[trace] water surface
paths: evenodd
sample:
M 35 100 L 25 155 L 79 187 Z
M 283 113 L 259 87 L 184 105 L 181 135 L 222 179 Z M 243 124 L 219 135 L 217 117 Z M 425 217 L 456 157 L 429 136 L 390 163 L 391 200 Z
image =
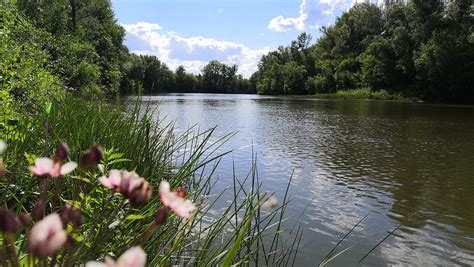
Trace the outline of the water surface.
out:
M 343 248 L 355 245 L 331 264 L 337 266 L 355 265 L 359 259 L 397 225 L 402 226 L 363 262 L 368 265 L 408 264 L 413 265 L 474 265 L 474 108 L 470 107 L 359 100 L 322 100 L 288 97 L 269 97 L 250 95 L 188 94 L 169 94 L 141 98 L 143 102 L 157 107 L 156 118 L 175 122 L 178 132 L 195 125 L 205 129 L 217 126 L 215 138 L 230 133 L 237 133 L 221 150 L 238 149 L 221 163 L 218 174 L 220 182 L 218 186 L 225 187 L 232 179 L 232 164 L 234 163 L 239 177 L 245 177 L 252 163 L 252 149 L 257 155 L 259 177 L 265 189 L 282 197 L 289 177 L 294 171 L 290 194 L 292 200 L 287 216 L 303 214 L 304 235 L 296 264 L 300 266 L 315 266 L 353 225 L 369 213 L 367 218 L 345 242 Z

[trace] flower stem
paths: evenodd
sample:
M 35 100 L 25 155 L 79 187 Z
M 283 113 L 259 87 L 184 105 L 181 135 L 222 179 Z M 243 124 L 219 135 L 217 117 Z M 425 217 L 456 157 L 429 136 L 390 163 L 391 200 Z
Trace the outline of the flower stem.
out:
M 14 234 L 4 233 L 4 240 L 5 240 L 10 253 L 10 255 L 12 259 L 12 265 L 15 267 L 19 267 L 19 261 L 15 245 L 15 238 Z

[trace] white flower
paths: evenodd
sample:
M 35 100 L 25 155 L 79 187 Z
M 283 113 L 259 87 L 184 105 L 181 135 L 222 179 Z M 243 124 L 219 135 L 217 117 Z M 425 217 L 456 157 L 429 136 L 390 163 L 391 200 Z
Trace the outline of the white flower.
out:
M 177 192 L 170 191 L 170 185 L 167 181 L 163 180 L 159 186 L 159 192 L 160 198 L 163 204 L 169 208 L 179 216 L 185 219 L 189 219 L 190 215 L 196 208 L 192 202 L 183 198 L 179 196 Z
M 262 202 L 261 208 L 266 211 L 270 211 L 274 209 L 277 205 L 278 203 L 278 199 L 273 195 L 271 195 L 263 204 Z
M 2 154 L 5 150 L 7 148 L 7 144 L 2 140 L 0 138 L 0 154 Z
M 144 267 L 146 264 L 146 255 L 144 251 L 139 247 L 132 247 L 119 257 L 117 261 L 114 261 L 111 257 L 106 257 L 105 263 L 97 262 L 87 262 L 85 266 L 88 267 Z
M 60 249 L 65 243 L 67 239 L 67 235 L 63 228 L 63 226 L 59 215 L 54 213 L 47 216 L 42 220 L 36 223 L 32 228 L 29 234 L 28 247 L 31 253 L 41 258 L 45 258 L 49 256 L 54 256 Z
M 52 177 L 57 177 L 68 174 L 69 173 L 73 171 L 77 166 L 78 165 L 74 162 L 69 162 L 61 166 L 62 165 L 58 162 L 54 162 L 52 159 L 48 158 L 39 158 L 35 160 L 35 166 L 30 166 L 29 169 L 32 173 L 38 176 L 43 176 L 48 175 Z

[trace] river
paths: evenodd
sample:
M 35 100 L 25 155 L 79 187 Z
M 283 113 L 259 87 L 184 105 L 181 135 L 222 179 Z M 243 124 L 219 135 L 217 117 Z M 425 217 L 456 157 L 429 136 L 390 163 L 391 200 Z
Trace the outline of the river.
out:
M 363 263 L 369 265 L 474 265 L 474 107 L 360 100 L 323 100 L 295 97 L 274 97 L 250 95 L 190 94 L 167 94 L 141 97 L 141 101 L 157 108 L 155 118 L 175 122 L 178 133 L 196 124 L 201 130 L 217 126 L 214 136 L 218 137 L 230 133 L 236 133 L 221 149 L 237 149 L 222 161 L 217 174 L 222 188 L 231 182 L 233 163 L 239 177 L 245 177 L 252 163 L 252 151 L 256 152 L 259 177 L 266 191 L 274 192 L 281 199 L 289 178 L 293 172 L 293 179 L 289 193 L 292 200 L 287 211 L 287 216 L 297 216 L 302 213 L 304 233 L 296 264 L 300 266 L 316 266 L 342 236 L 364 216 L 369 215 L 342 244 L 342 249 L 353 246 L 333 261 L 332 266 L 353 265 L 391 230 L 400 225 L 399 229 L 379 246 Z

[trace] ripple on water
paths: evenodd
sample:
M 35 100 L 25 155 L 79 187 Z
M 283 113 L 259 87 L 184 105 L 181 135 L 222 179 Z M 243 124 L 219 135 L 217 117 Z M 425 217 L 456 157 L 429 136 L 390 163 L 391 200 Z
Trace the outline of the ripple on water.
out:
M 168 120 L 176 120 L 177 128 L 184 129 L 197 123 L 202 130 L 219 125 L 215 131 L 216 138 L 231 132 L 238 132 L 222 149 L 238 149 L 222 161 L 218 173 L 220 181 L 217 191 L 228 186 L 233 175 L 232 166 L 236 167 L 238 177 L 244 180 L 250 169 L 254 152 L 258 162 L 259 177 L 265 191 L 275 192 L 280 200 L 283 196 L 289 176 L 294 175 L 289 195 L 293 200 L 288 207 L 287 214 L 296 217 L 303 213 L 304 237 L 297 262 L 301 266 L 314 265 L 364 216 L 369 215 L 347 240 L 343 247 L 355 246 L 335 261 L 335 265 L 352 265 L 397 225 L 402 225 L 396 234 L 389 238 L 364 261 L 368 265 L 471 265 L 474 261 L 474 170 L 472 166 L 474 158 L 474 108 L 373 101 L 327 101 L 272 97 L 189 94 L 160 96 L 146 100 L 156 104 L 161 117 L 166 114 Z

